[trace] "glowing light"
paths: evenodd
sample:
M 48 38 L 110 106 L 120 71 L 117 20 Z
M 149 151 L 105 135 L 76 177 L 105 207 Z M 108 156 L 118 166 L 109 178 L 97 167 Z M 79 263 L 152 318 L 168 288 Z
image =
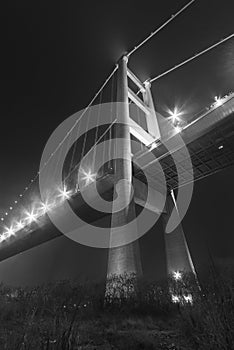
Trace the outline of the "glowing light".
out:
M 186 295 L 183 296 L 183 297 L 185 301 L 185 302 L 190 303 L 194 302 L 193 301 L 192 295 L 190 294 Z
M 12 225 L 10 228 L 6 228 L 6 231 L 8 235 L 14 235 L 15 231 L 13 230 Z
M 12 208 L 14 207 L 9 207 L 10 210 L 14 209 Z
M 222 105 L 223 101 L 223 99 L 219 97 L 215 96 L 215 104 L 213 104 L 217 107 L 221 105 Z
M 173 304 L 174 303 L 178 303 L 182 304 L 187 303 L 191 303 L 191 304 L 193 303 L 193 299 L 191 294 L 184 295 L 180 296 L 173 294 L 171 296 Z
M 2 235 L 4 239 L 5 238 L 6 239 L 15 234 L 15 232 L 13 228 L 12 229 L 12 225 L 11 227 L 7 228 L 9 227 L 5 227 L 5 230 Z
M 46 201 L 47 202 L 42 202 L 41 201 L 40 206 L 38 210 L 39 210 L 40 214 L 44 215 L 45 214 L 49 211 L 51 210 L 53 205 L 51 204 L 50 204 Z
M 21 230 L 24 226 L 25 225 L 21 222 L 23 221 L 19 221 L 15 223 L 15 230 L 17 231 Z
M 144 82 L 145 88 L 149 88 L 151 85 L 150 81 L 148 80 L 147 80 Z M 143 92 L 144 92 L 144 91 L 143 90 Z
M 4 221 L 4 218 L 2 216 L 1 221 Z
M 34 210 L 30 211 L 32 212 L 26 212 L 26 214 L 25 221 L 28 223 L 26 224 L 31 224 L 33 222 L 37 220 L 37 216 L 34 212 Z
M 63 201 L 69 199 L 71 197 L 72 191 L 68 191 L 66 187 L 65 185 L 62 189 L 59 189 L 59 198 L 60 196 Z
M 14 203 L 17 204 L 17 200 L 15 200 Z
M 183 130 L 182 129 L 181 127 L 177 125 L 177 126 L 174 127 L 174 128 L 177 133 L 179 133 Z
M 182 273 L 178 271 L 174 271 L 173 274 L 173 278 L 176 280 L 181 280 L 182 278 Z
M 150 145 L 150 151 L 154 150 L 157 146 L 157 144 L 158 143 L 154 142 Z
M 182 112 L 178 112 L 177 108 L 175 107 L 174 111 L 169 110 L 169 113 L 171 117 L 169 118 L 172 120 L 173 124 L 177 122 L 179 122 L 182 120 L 178 117 L 183 114 Z
M 82 170 L 83 177 L 82 175 L 81 180 L 85 180 L 85 185 L 89 185 L 87 184 L 94 182 L 96 178 L 96 173 L 92 173 L 91 169 L 87 170 L 89 171 Z
M 6 212 L 5 214 L 7 217 L 8 213 L 8 212 Z
M 174 303 L 178 303 L 180 300 L 178 296 L 176 295 L 172 295 L 172 302 Z
M 225 146 L 221 145 L 217 148 L 220 150 L 224 148 L 223 147 Z

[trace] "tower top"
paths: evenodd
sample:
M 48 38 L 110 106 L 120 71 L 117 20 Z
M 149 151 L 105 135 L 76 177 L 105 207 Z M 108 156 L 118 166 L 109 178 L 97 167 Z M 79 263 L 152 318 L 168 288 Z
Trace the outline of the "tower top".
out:
M 119 62 L 123 60 L 127 63 L 128 61 L 127 52 L 126 52 L 118 59 L 117 64 L 119 64 Z

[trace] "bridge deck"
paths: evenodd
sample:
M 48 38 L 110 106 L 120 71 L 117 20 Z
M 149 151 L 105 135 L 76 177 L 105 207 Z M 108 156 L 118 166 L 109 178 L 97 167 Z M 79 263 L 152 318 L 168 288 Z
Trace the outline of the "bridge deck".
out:
M 189 151 L 193 165 L 194 179 L 195 181 L 234 164 L 234 96 L 232 95 L 224 101 L 222 105 L 216 108 L 211 109 L 189 124 L 184 128 L 180 134 Z M 162 143 L 171 140 L 176 139 L 175 129 L 164 120 L 162 119 L 161 128 L 166 128 L 165 138 L 153 151 L 145 150 L 136 155 L 135 159 L 139 165 L 143 167 L 145 172 L 149 175 L 149 185 L 159 190 L 162 184 L 164 174 L 166 179 L 168 187 L 174 189 L 178 187 L 178 176 L 173 158 L 176 154 L 180 159 L 178 166 L 179 166 L 183 181 L 179 185 L 186 185 L 191 179 L 191 173 L 182 147 L 175 147 L 170 153 Z M 0 245 L 0 261 L 4 260 L 23 251 L 31 248 L 61 235 L 61 234 L 53 225 L 46 214 L 42 225 L 38 225 L 34 223 L 18 232 L 7 241 L 3 241 Z M 82 197 L 79 193 L 71 200 L 71 204 L 75 212 L 84 217 L 92 217 L 93 221 L 100 219 L 100 214 L 95 217 L 94 213 L 90 214 L 87 207 L 83 201 Z M 134 176 L 141 181 L 145 182 L 145 176 L 142 171 L 134 168 Z M 112 191 L 113 183 L 107 175 L 107 181 L 103 187 L 105 191 Z M 152 162 L 152 155 L 152 151 L 156 159 Z M 163 170 L 160 170 L 159 163 Z
M 189 124 L 181 131 L 180 135 L 187 147 L 192 161 L 194 182 L 206 176 L 211 175 L 221 170 L 234 164 L 234 96 L 232 95 L 225 100 L 223 104 L 218 107 L 211 109 L 197 119 L 193 121 Z M 170 153 L 163 144 L 159 144 L 152 152 L 157 160 L 152 161 L 152 156 L 149 155 L 149 151 L 144 151 L 137 154 L 136 160 L 152 180 L 150 184 L 153 187 L 157 187 L 162 186 L 164 174 L 166 179 L 167 184 L 170 189 L 174 189 L 178 187 L 178 176 L 173 158 L 177 158 L 181 159 L 177 165 L 179 167 L 182 178 L 182 182 L 180 182 L 180 186 L 186 185 L 191 179 L 191 172 L 182 148 L 175 149 Z M 163 141 L 166 142 L 176 137 L 174 129 L 171 125 L 167 125 L 167 134 Z M 145 176 L 141 170 L 135 175 L 144 182 Z M 163 173 L 159 166 L 159 162 L 163 170 Z M 165 121 L 162 127 L 165 127 Z

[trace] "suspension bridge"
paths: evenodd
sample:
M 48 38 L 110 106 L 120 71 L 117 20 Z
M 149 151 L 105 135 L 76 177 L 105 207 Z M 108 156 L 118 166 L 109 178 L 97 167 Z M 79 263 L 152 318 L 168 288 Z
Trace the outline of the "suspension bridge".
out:
M 2 230 L 0 237 L 0 262 L 8 258 L 50 240 L 54 239 L 62 234 L 52 223 L 48 214 L 57 211 L 61 213 L 64 203 L 68 202 L 74 212 L 90 224 L 108 215 L 110 227 L 110 240 L 114 239 L 118 227 L 124 227 L 136 217 L 138 208 L 147 207 L 146 209 L 160 215 L 164 223 L 166 253 L 168 274 L 178 275 L 179 271 L 195 272 L 181 223 L 170 233 L 166 233 L 166 227 L 174 208 L 179 221 L 180 213 L 177 207 L 176 198 L 179 189 L 233 165 L 234 161 L 234 93 L 216 97 L 213 104 L 202 110 L 187 122 L 182 117 L 182 112 L 177 110 L 172 111 L 168 119 L 155 110 L 151 87 L 154 81 L 177 69 L 227 41 L 233 38 L 233 34 L 197 54 L 156 77 L 143 82 L 137 76 L 129 67 L 131 55 L 191 5 L 195 0 L 191 1 L 142 42 L 120 58 L 115 68 L 92 100 L 42 165 L 39 172 L 1 218 Z M 139 241 L 136 239 L 131 242 L 114 247 L 110 244 L 107 275 L 131 273 L 142 275 L 139 246 Z M 64 152 L 68 153 L 64 166 L 62 186 L 48 189 L 47 200 L 41 200 L 39 195 L 28 203 L 30 197 L 29 193 L 39 187 L 39 177 L 46 172 L 50 164 L 56 169 L 57 155 Z M 98 188 L 98 195 L 111 202 L 120 179 L 133 186 L 134 194 L 132 199 L 128 186 L 122 185 L 122 193 L 117 202 L 123 209 L 116 211 L 113 201 L 113 213 L 103 213 L 93 210 L 86 202 L 84 198 L 89 198 L 89 202 L 98 203 L 99 198 L 94 188 Z M 102 93 L 109 85 L 111 93 L 109 107 L 114 119 L 107 125 L 89 129 L 89 123 L 92 118 L 91 107 L 100 99 L 94 110 L 99 119 L 103 115 Z M 113 146 L 104 148 L 103 153 L 110 153 L 110 159 L 100 168 L 94 168 L 98 144 L 109 140 Z M 87 131 L 74 143 L 68 144 L 72 132 L 77 133 L 83 122 Z M 116 148 L 115 141 L 119 137 L 122 141 Z M 133 236 L 137 236 L 135 227 Z M 178 143 L 178 136 L 183 142 Z M 183 150 L 185 145 L 188 153 Z M 192 161 L 192 170 L 189 165 Z

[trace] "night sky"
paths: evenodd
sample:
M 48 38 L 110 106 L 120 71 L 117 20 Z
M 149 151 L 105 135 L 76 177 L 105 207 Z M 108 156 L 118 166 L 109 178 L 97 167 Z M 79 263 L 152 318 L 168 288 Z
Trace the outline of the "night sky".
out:
M 1 50 L 1 101 L 0 105 L 1 127 L 0 149 L 1 159 L 0 188 L 0 211 L 5 212 L 38 170 L 40 159 L 45 143 L 55 128 L 67 117 L 86 106 L 109 74 L 119 57 L 126 51 L 131 49 L 184 5 L 186 1 L 155 1 L 139 2 L 126 0 L 117 2 L 111 1 L 42 1 L 38 2 L 26 1 L 10 1 L 1 6 L 0 20 Z M 130 57 L 129 66 L 141 80 L 153 77 L 234 32 L 233 20 L 234 4 L 232 0 L 223 1 L 197 0 L 194 4 L 134 54 Z M 183 221 L 183 225 L 196 269 L 209 261 L 208 249 L 215 261 L 234 262 L 233 184 L 234 168 L 229 168 L 222 172 L 202 180 L 196 183 L 191 205 Z M 234 90 L 234 38 L 203 56 L 155 82 L 152 87 L 156 109 L 166 116 L 167 107 L 172 109 L 176 106 L 183 108 L 188 119 L 213 102 L 215 96 L 222 96 Z M 107 252 L 82 246 L 62 237 L 0 263 L 0 280 L 12 284 L 33 284 L 66 277 L 79 277 L 83 279 L 99 278 L 105 276 Z M 165 273 L 165 261 L 161 226 L 159 222 L 155 228 L 141 239 L 143 267 L 146 276 L 152 278 L 162 277 Z

